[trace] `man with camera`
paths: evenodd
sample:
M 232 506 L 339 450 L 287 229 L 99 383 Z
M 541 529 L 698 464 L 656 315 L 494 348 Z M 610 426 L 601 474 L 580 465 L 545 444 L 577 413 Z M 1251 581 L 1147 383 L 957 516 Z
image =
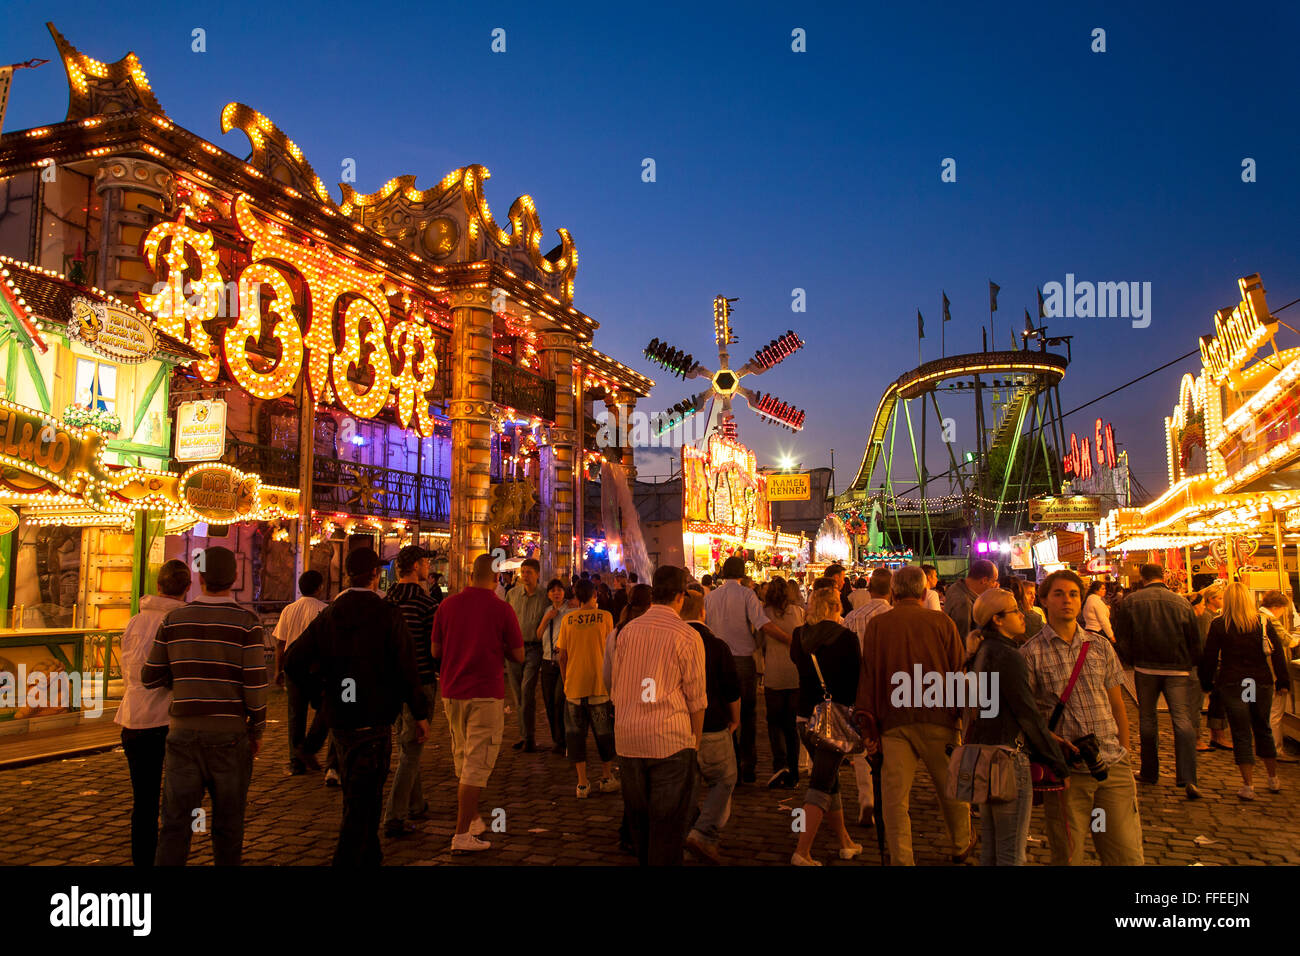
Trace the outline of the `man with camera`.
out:
M 1090 833 L 1102 865 L 1142 865 L 1144 860 L 1135 782 L 1128 757 L 1129 723 L 1121 692 L 1123 672 L 1116 652 L 1105 636 L 1085 630 L 1079 622 L 1084 587 L 1081 579 L 1073 571 L 1061 570 L 1047 576 L 1041 589 L 1048 623 L 1023 646 L 1032 693 L 1072 765 L 1065 789 L 1044 793 L 1044 809 L 1052 865 L 1077 865 L 1083 862 L 1084 835 Z

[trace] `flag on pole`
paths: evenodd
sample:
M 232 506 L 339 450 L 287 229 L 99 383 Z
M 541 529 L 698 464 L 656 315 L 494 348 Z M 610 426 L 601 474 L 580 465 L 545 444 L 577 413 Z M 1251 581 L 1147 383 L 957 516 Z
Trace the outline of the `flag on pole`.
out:
M 990 280 L 989 282 L 990 312 L 994 312 L 998 310 L 997 297 L 998 293 L 1000 290 L 1000 286 Z
M 917 314 L 918 328 L 918 338 L 921 339 L 925 338 L 923 319 L 921 312 L 918 310 Z
M 1041 320 L 1046 318 L 1043 295 L 1042 294 L 1041 289 L 1037 290 L 1038 304 L 1038 318 Z
M 950 302 L 945 292 L 942 296 L 942 307 L 943 317 L 942 321 L 945 322 L 951 321 L 951 317 L 949 309 Z
M 0 68 L 0 132 L 3 132 L 3 125 L 12 78 L 13 70 L 13 66 L 4 66 Z
M 1027 307 L 1024 312 L 1026 337 L 1033 332 L 1034 328 L 1029 312 L 1028 312 Z

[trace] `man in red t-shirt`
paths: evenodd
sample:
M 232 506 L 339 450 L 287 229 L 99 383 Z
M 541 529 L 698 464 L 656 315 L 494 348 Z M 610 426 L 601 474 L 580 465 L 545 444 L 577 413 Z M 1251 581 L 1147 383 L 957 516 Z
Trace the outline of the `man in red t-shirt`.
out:
M 522 663 L 524 656 L 523 640 L 514 610 L 494 593 L 493 557 L 482 553 L 474 561 L 470 586 L 440 603 L 433 625 L 432 657 L 441 659 L 440 688 L 452 737 L 454 764 L 459 781 L 457 829 L 452 842 L 452 851 L 482 851 L 491 845 L 477 837 L 488 829 L 479 814 L 478 803 L 481 789 L 486 786 L 500 749 L 504 726 L 504 662 L 510 660 Z

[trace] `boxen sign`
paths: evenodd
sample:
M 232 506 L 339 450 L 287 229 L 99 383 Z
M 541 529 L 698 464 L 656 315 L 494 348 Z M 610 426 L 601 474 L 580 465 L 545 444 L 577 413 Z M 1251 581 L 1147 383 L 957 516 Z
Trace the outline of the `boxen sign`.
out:
M 178 408 L 176 419 L 176 437 L 175 458 L 179 461 L 212 461 L 220 459 L 225 454 L 226 406 L 225 400 L 212 400 L 183 402 Z
M 806 474 L 773 474 L 768 476 L 767 488 L 769 501 L 803 501 L 811 499 L 810 476 Z

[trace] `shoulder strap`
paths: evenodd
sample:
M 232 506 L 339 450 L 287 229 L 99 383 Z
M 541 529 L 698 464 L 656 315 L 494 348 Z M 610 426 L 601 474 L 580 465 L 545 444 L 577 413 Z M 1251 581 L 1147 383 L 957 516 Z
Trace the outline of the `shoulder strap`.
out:
M 1070 677 L 1065 688 L 1048 721 L 1048 730 L 1054 732 L 1062 717 L 1067 703 L 1080 673 L 1090 645 L 1091 641 L 1085 639 L 1076 660 Z
M 1070 677 L 1060 699 L 1061 704 L 1064 705 L 1068 702 L 1087 655 L 1091 642 L 1090 640 L 1084 640 L 1080 651 L 1075 663 Z
M 825 700 L 830 700 L 832 699 L 827 688 L 814 651 L 809 654 L 811 659 L 823 691 Z

